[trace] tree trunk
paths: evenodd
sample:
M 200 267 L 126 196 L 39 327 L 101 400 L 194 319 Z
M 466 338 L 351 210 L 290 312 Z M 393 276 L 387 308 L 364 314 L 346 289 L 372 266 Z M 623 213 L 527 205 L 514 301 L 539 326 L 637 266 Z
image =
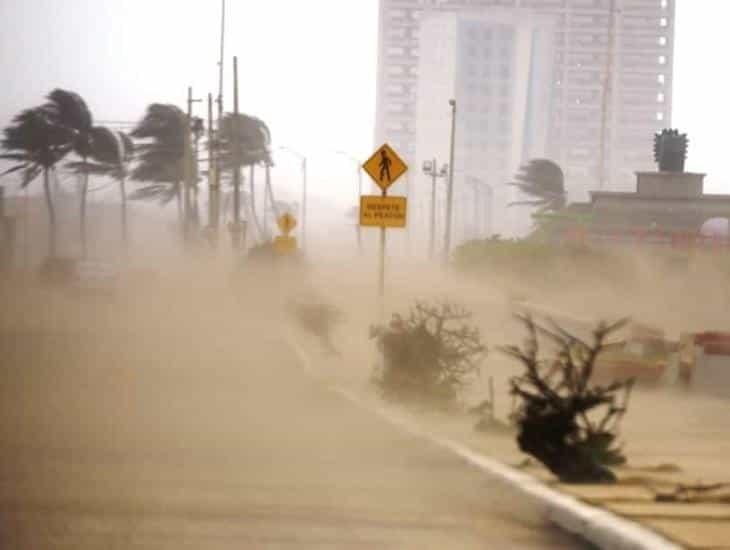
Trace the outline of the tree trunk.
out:
M 88 172 L 85 172 L 82 176 L 81 203 L 80 208 L 80 234 L 82 253 L 82 258 L 86 260 L 87 254 L 87 230 L 86 217 L 87 205 L 88 183 Z M 87 159 L 84 155 L 82 159 L 85 166 L 87 162 Z
M 122 242 L 125 255 L 128 251 L 128 236 L 127 213 L 127 207 L 125 185 L 125 179 L 123 176 L 120 180 L 121 204 L 121 226 Z
M 251 165 L 249 168 L 249 182 L 250 206 L 252 215 L 255 219 L 255 223 L 258 227 L 258 223 L 256 217 L 256 211 L 255 178 L 255 166 Z
M 266 241 L 271 240 L 268 222 L 271 204 L 269 200 L 270 173 L 268 165 L 265 165 L 265 177 L 262 212 L 262 217 L 263 231 Z
M 175 183 L 176 189 L 175 187 L 176 200 L 178 216 L 178 220 L 182 234 L 183 240 L 185 239 L 185 222 L 183 209 L 182 194 L 182 189 L 181 184 L 179 181 Z
M 266 168 L 266 192 L 268 199 L 268 210 L 273 216 L 275 220 L 275 224 L 278 217 L 278 213 L 271 183 L 270 167 L 267 163 Z M 265 229 L 267 233 L 267 238 L 271 238 L 268 231 L 268 223 Z
M 44 167 L 43 174 L 44 193 L 49 217 L 49 232 L 48 241 L 49 251 L 48 253 L 50 258 L 56 258 L 56 222 L 55 211 L 52 198 L 49 177 L 49 169 Z
M 191 189 L 189 183 L 185 181 L 183 192 L 184 197 L 183 218 L 183 233 L 184 241 L 187 243 L 189 239 L 191 220 Z
M 252 220 L 251 219 L 252 223 L 256 230 L 259 240 L 264 240 L 266 235 L 263 235 L 261 225 L 258 218 L 256 211 L 255 186 L 254 183 L 255 167 L 252 163 L 249 168 L 250 203 L 250 208 Z

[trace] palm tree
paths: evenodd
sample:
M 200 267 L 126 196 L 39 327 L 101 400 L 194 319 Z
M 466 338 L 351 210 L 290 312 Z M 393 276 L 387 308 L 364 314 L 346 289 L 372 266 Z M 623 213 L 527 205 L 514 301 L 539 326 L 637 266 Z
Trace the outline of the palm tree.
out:
M 261 225 L 256 214 L 254 187 L 254 169 L 257 164 L 271 165 L 271 157 L 270 150 L 271 136 L 267 125 L 260 119 L 244 114 L 238 114 L 226 113 L 221 122 L 219 144 L 222 170 L 240 171 L 242 166 L 249 166 L 251 171 L 249 181 L 250 185 L 249 200 L 252 217 L 258 234 L 263 235 Z
M 81 158 L 85 166 L 92 149 L 92 139 L 93 119 L 90 111 L 86 103 L 80 95 L 71 91 L 60 89 L 55 89 L 47 96 L 48 102 L 42 107 L 47 113 L 53 124 L 71 130 L 74 136 L 71 144 L 74 152 Z M 87 251 L 86 210 L 87 201 L 89 173 L 81 169 L 82 183 L 80 209 L 80 234 L 83 254 L 85 258 Z
M 514 181 L 508 184 L 518 187 L 524 194 L 528 195 L 530 199 L 512 202 L 508 206 L 519 205 L 527 205 L 539 207 L 537 215 L 561 211 L 566 205 L 566 196 L 563 171 L 555 162 L 545 159 L 534 159 L 521 167 Z
M 135 191 L 130 197 L 134 199 L 159 199 L 163 205 L 168 204 L 172 199 L 177 199 L 178 215 L 182 216 L 181 192 L 186 173 L 185 161 L 187 156 L 190 141 L 186 139 L 187 129 L 187 122 L 185 113 L 175 105 L 167 104 L 153 104 L 148 106 L 145 116 L 131 132 L 131 137 L 144 141 L 136 146 L 139 161 L 131 175 L 133 180 L 152 183 Z
M 119 131 L 113 131 L 105 127 L 93 127 L 91 134 L 91 142 L 90 161 L 75 162 L 68 165 L 75 171 L 80 173 L 112 177 L 119 183 L 121 198 L 121 217 L 122 239 L 125 249 L 128 245 L 128 232 L 125 183 L 134 154 L 134 145 L 131 139 L 126 133 Z
M 4 129 L 1 146 L 7 153 L 0 155 L 0 159 L 13 161 L 18 163 L 3 173 L 22 172 L 21 186 L 25 188 L 42 173 L 44 193 L 49 216 L 49 258 L 55 258 L 57 249 L 56 236 L 56 216 L 50 186 L 50 173 L 58 162 L 72 150 L 75 134 L 70 128 L 56 124 L 45 107 L 37 107 L 23 111 L 13 119 L 12 124 Z

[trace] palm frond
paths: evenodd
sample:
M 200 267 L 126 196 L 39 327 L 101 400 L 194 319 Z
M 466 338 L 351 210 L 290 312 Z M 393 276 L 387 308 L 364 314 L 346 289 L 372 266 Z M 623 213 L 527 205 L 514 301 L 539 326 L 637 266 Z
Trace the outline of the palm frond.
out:
M 51 115 L 56 123 L 60 125 L 72 128 L 82 133 L 87 133 L 91 130 L 93 123 L 92 115 L 86 103 L 78 93 L 72 91 L 60 89 L 55 89 L 47 96 L 48 102 L 44 107 Z
M 0 176 L 4 176 L 27 168 L 29 164 L 25 163 L 27 164 L 20 164 L 10 168 L 0 173 Z M 0 158 L 2 158 L 1 155 Z
M 522 166 L 512 182 L 507 184 L 516 187 L 530 199 L 512 202 L 509 206 L 516 205 L 524 205 L 541 206 L 541 212 L 556 211 L 566 207 L 566 197 L 563 172 L 557 164 L 547 159 L 534 159 Z

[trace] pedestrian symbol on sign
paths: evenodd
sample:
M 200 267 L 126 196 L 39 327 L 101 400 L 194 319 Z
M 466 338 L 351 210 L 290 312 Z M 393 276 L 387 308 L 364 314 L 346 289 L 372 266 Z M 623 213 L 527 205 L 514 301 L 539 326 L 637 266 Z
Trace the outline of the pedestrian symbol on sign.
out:
M 380 162 L 380 181 L 383 182 L 386 175 L 387 177 L 387 181 L 390 183 L 392 179 L 390 173 L 390 169 L 392 161 L 388 156 L 387 149 L 383 148 L 380 152 L 381 159 Z
M 384 191 L 399 179 L 408 169 L 405 163 L 389 145 L 384 144 L 363 164 L 363 168 L 367 174 L 371 177 L 380 188 Z

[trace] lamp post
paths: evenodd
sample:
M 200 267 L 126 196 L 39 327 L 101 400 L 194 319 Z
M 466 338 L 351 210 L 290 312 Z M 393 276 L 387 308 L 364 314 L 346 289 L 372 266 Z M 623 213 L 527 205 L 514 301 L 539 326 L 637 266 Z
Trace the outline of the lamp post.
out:
M 437 161 L 435 158 L 431 161 L 424 161 L 422 168 L 424 174 L 430 176 L 432 180 L 431 195 L 429 231 L 429 257 L 433 258 L 435 250 L 435 234 L 436 202 L 436 191 L 437 177 L 445 178 L 448 174 L 448 164 L 443 164 L 439 171 Z
M 450 152 L 448 170 L 448 185 L 445 227 L 444 252 L 443 260 L 444 266 L 448 265 L 451 242 L 451 231 L 453 203 L 453 185 L 454 163 L 454 153 L 456 122 L 456 101 L 450 98 L 449 103 L 451 110 L 451 124 L 450 147 Z
M 336 151 L 336 154 L 343 156 L 355 163 L 357 169 L 358 191 L 357 202 L 356 202 L 359 213 L 359 202 L 362 195 L 362 167 L 361 163 L 358 159 L 351 155 L 343 151 Z M 358 251 L 361 255 L 362 251 L 362 236 L 361 227 L 358 219 L 356 227 L 357 235 Z
M 287 152 L 299 158 L 301 162 L 302 178 L 302 189 L 301 224 L 301 247 L 304 251 L 306 238 L 306 226 L 307 204 L 307 160 L 306 156 L 288 147 L 281 146 L 279 149 Z
M 483 225 L 488 238 L 491 234 L 492 218 L 493 187 L 477 177 L 469 175 L 466 180 L 473 186 L 474 192 L 474 221 L 476 236 L 478 239 L 479 225 L 478 221 L 480 204 L 482 203 L 481 198 L 481 188 L 483 187 L 485 191 L 484 212 L 484 221 Z M 488 226 L 486 220 L 490 220 Z

